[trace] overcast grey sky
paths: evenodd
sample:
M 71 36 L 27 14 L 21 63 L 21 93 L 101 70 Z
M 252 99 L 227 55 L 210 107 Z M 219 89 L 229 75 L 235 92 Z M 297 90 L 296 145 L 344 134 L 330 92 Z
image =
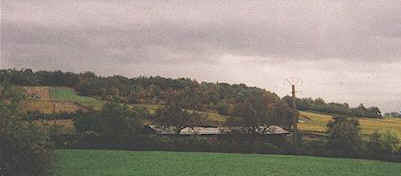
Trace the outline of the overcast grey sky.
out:
M 243 83 L 268 89 L 282 96 L 288 93 L 289 89 L 285 84 L 285 78 L 296 77 L 303 81 L 299 95 L 303 97 L 322 97 L 330 101 L 348 102 L 354 105 L 361 103 L 378 106 L 385 111 L 399 111 L 401 107 L 401 0 L 262 0 L 258 1 L 230 0 L 57 0 L 3 0 L 1 6 L 1 68 L 27 68 L 53 70 L 58 69 L 77 72 L 90 70 L 103 75 L 121 74 L 130 77 L 141 75 L 159 75 L 169 77 L 190 77 L 200 81 L 216 81 L 234 83 Z

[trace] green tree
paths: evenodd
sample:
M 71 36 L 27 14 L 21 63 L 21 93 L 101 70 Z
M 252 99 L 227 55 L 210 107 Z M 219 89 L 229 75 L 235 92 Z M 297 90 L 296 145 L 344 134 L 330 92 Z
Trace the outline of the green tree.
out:
M 271 117 L 270 124 L 272 125 L 276 125 L 288 128 L 289 130 L 294 124 L 294 118 L 296 118 L 295 122 L 297 121 L 299 113 L 288 105 L 285 101 L 279 101 L 281 102 L 274 103 L 272 107 Z
M 114 137 L 129 137 L 134 135 L 140 133 L 143 127 L 143 122 L 142 124 L 141 119 L 137 118 L 135 112 L 131 111 L 128 106 L 115 103 L 108 103 L 104 105 L 104 106 L 99 118 L 98 125 L 95 131 L 96 132 L 103 136 Z
M 227 118 L 226 125 L 237 129 L 240 128 L 240 132 L 254 137 L 258 136 L 260 133 L 260 131 L 271 125 L 272 121 L 272 104 L 266 104 L 265 97 L 261 96 L 254 96 L 246 98 L 243 102 L 236 105 L 234 109 L 234 115 L 228 119 Z
M 328 132 L 328 142 L 327 144 L 329 149 L 331 149 L 339 154 L 352 155 L 356 155 L 360 152 L 362 140 L 360 134 L 360 125 L 358 120 L 354 118 L 349 118 L 341 116 L 334 117 L 334 121 L 330 121 L 327 125 L 328 129 L 327 134 Z
M 0 84 L 0 176 L 40 176 L 47 175 L 52 158 L 53 150 L 47 130 L 39 127 L 32 123 L 23 119 L 26 119 L 25 115 L 21 110 L 20 101 L 23 96 L 16 88 L 5 83 Z
M 166 106 L 158 110 L 154 116 L 153 117 L 153 122 L 159 125 L 164 128 L 173 128 L 174 132 L 178 135 L 182 130 L 183 129 L 187 127 L 191 128 L 202 125 L 205 121 L 205 117 L 201 114 L 195 111 L 190 112 L 190 111 L 185 110 L 180 106 L 177 104 L 172 104 L 166 105 Z
M 221 102 L 217 104 L 216 108 L 218 113 L 224 115 L 229 115 L 228 110 L 229 112 L 229 105 L 223 102 Z
M 370 152 L 374 155 L 392 155 L 401 152 L 401 137 L 397 132 L 390 130 L 387 130 L 383 131 L 376 131 L 371 136 L 370 134 L 368 146 Z
M 87 133 L 93 133 L 98 136 L 105 137 L 106 139 L 110 139 L 110 141 L 122 141 L 129 138 L 141 133 L 143 129 L 142 114 L 138 112 L 132 111 L 127 105 L 123 105 L 116 103 L 110 102 L 112 103 L 106 103 L 101 111 L 99 112 L 80 113 L 74 120 L 74 125 L 78 132 L 82 134 Z

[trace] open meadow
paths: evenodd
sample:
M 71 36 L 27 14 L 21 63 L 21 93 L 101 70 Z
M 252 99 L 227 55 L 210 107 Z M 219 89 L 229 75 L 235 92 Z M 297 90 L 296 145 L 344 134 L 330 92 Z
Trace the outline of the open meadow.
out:
M 91 97 L 79 96 L 73 89 L 65 87 L 24 87 L 25 92 L 30 98 L 25 101 L 25 109 L 29 111 L 39 111 L 44 113 L 65 112 L 73 112 L 84 109 L 89 109 L 100 110 L 103 106 L 105 102 Z
M 105 102 L 101 101 L 91 97 L 81 96 L 78 95 L 73 89 L 64 87 L 51 87 L 49 90 L 49 92 L 51 99 L 55 101 L 59 101 L 74 102 L 86 107 L 89 107 L 98 110 L 100 110 Z
M 301 123 L 298 123 L 299 129 L 307 133 L 311 133 L 320 134 L 324 133 L 327 129 L 327 123 L 334 118 L 332 115 L 329 115 L 311 112 L 302 112 L 301 110 L 300 115 Z M 401 118 L 387 118 L 383 119 L 365 118 L 358 118 L 360 123 L 361 129 L 361 135 L 368 135 L 373 133 L 377 130 L 393 130 L 401 134 Z
M 401 163 L 395 163 L 365 160 L 327 158 L 300 156 L 269 155 L 249 154 L 234 154 L 200 153 L 168 152 L 107 151 L 102 150 L 58 150 L 56 153 L 58 159 L 54 168 L 55 176 L 109 176 L 113 175 L 124 176 L 131 176 L 135 175 L 148 176 L 217 176 L 263 176 L 267 175 L 272 176 L 379 176 L 399 176 L 401 169 Z

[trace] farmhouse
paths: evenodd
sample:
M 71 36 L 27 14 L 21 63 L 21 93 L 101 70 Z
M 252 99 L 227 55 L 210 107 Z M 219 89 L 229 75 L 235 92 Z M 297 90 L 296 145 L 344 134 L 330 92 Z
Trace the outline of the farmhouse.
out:
M 198 127 L 190 128 L 188 127 L 181 130 L 180 135 L 222 135 L 227 134 L 234 131 L 239 131 L 243 129 L 242 127 Z M 267 128 L 265 127 L 261 127 L 259 131 L 258 130 L 259 134 L 264 135 L 289 135 L 292 133 L 280 127 L 275 125 L 272 125 Z M 175 133 L 174 128 L 163 128 L 153 125 L 148 126 L 153 130 L 154 133 L 162 135 L 175 135 Z

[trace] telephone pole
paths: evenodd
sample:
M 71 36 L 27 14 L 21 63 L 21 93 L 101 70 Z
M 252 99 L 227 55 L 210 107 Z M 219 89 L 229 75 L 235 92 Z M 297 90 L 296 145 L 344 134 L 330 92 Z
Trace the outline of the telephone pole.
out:
M 302 84 L 302 80 L 297 78 L 288 78 L 286 80 L 291 87 L 292 103 L 292 107 L 295 112 L 297 112 L 296 101 L 296 86 L 300 86 Z M 292 130 L 296 131 L 295 132 L 296 134 L 297 130 L 298 115 L 295 115 L 292 120 Z
M 293 132 L 293 143 L 295 151 L 295 152 L 297 151 L 298 139 L 298 130 L 297 126 L 298 120 L 298 112 L 296 106 L 296 86 L 302 84 L 302 82 L 300 79 L 294 78 L 290 78 L 286 80 L 291 87 L 292 103 L 293 112 L 294 110 L 295 114 L 292 119 L 291 129 Z
M 292 89 L 292 106 L 293 110 L 297 112 L 296 103 L 296 93 L 295 84 L 293 84 L 291 85 Z M 296 134 L 297 132 L 297 127 L 298 119 L 298 115 L 295 115 L 293 119 L 293 128 L 295 132 Z

